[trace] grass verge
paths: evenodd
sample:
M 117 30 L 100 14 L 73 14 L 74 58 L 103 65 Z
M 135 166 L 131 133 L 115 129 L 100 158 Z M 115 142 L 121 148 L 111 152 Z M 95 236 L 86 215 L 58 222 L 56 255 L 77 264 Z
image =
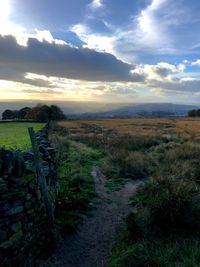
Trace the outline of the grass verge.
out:
M 56 136 L 56 142 L 54 139 L 54 144 L 56 143 L 59 154 L 58 158 L 59 162 L 59 181 L 60 187 L 57 200 L 55 213 L 57 225 L 58 225 L 62 233 L 65 234 L 70 233 L 76 230 L 78 225 L 82 222 L 85 216 L 89 214 L 90 211 L 94 206 L 90 200 L 96 196 L 95 191 L 94 179 L 91 174 L 92 166 L 97 163 L 102 156 L 102 154 L 99 150 L 90 148 L 85 145 L 75 141 L 67 140 L 66 137 L 60 137 Z

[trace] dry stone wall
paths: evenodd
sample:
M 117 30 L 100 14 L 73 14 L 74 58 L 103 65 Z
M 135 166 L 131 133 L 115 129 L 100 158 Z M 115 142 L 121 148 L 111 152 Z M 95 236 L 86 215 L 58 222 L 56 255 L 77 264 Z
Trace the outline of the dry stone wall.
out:
M 9 151 L 4 149 L 0 149 L 0 266 L 5 267 L 12 267 L 23 266 L 26 262 L 26 266 L 31 265 L 29 262 L 33 255 L 37 255 L 39 254 L 50 247 L 52 243 L 52 230 L 49 225 L 45 209 L 43 200 L 37 179 L 34 172 L 33 153 L 31 149 L 29 151 L 23 152 L 18 150 L 14 151 Z M 37 141 L 41 155 L 43 166 L 43 170 L 46 178 L 50 199 L 53 206 L 54 206 L 58 187 L 57 182 L 57 169 L 55 161 L 55 151 L 50 145 L 48 138 L 48 132 L 47 128 L 43 128 L 36 136 Z

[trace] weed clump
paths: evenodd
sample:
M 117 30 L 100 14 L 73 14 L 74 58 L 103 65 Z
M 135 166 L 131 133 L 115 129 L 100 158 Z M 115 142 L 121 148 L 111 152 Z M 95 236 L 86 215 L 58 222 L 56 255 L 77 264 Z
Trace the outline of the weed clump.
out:
M 198 229 L 200 225 L 200 193 L 199 189 L 196 184 L 192 181 L 177 179 L 173 177 L 157 177 L 151 179 L 139 188 L 132 202 L 137 208 L 137 213 L 144 212 L 145 211 L 146 220 L 149 227 L 153 229 L 160 230 L 165 233 L 178 233 L 188 231 L 193 231 Z

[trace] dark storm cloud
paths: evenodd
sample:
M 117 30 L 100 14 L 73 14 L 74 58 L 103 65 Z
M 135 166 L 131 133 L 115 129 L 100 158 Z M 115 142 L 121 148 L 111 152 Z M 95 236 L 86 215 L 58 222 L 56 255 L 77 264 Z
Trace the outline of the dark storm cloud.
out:
M 0 80 L 6 80 L 23 83 L 35 86 L 42 87 L 53 87 L 53 85 L 50 81 L 39 78 L 31 79 L 25 77 L 25 73 L 20 70 L 14 69 L 9 66 L 3 65 L 1 61 L 0 64 L 0 69 L 1 67 L 0 76 Z M 1 55 L 1 51 L 0 53 Z
M 138 74 L 130 75 L 130 70 L 134 68 L 134 67 L 119 60 L 114 56 L 110 54 L 97 52 L 93 50 L 85 48 L 77 48 L 66 45 L 61 45 L 54 43 L 49 43 L 45 41 L 41 42 L 34 38 L 29 39 L 26 48 L 25 46 L 21 46 L 17 43 L 15 38 L 11 36 L 5 36 L 7 37 L 0 36 L 0 66 L 1 70 L 0 78 L 5 79 L 30 83 L 39 86 L 47 86 L 51 87 L 51 84 L 47 82 L 27 79 L 24 78 L 25 73 L 34 73 L 42 75 L 59 77 L 82 80 L 93 81 L 131 81 L 136 82 L 143 81 L 144 77 Z

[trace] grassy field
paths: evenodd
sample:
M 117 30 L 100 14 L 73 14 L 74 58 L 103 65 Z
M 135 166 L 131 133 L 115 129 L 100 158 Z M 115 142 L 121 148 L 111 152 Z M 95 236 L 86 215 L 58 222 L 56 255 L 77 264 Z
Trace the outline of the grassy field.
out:
M 63 136 L 92 148 L 102 152 L 102 157 L 98 163 L 108 182 L 108 187 L 115 190 L 122 186 L 128 180 L 141 179 L 143 183 L 131 199 L 132 211 L 127 219 L 120 237 L 106 266 L 111 267 L 139 267 L 143 266 L 156 267 L 178 267 L 200 266 L 200 184 L 200 120 L 188 118 L 166 119 L 127 119 L 81 120 L 60 122 L 59 126 L 64 127 Z
M 30 146 L 30 141 L 28 133 L 28 127 L 33 127 L 35 131 L 37 131 L 41 129 L 44 125 L 43 123 L 24 123 L 10 122 L 8 123 L 0 123 L 0 147 L 3 147 L 9 149 L 17 149 L 25 150 L 29 148 Z
M 157 134 L 161 135 L 166 134 L 180 134 L 186 136 L 193 134 L 195 135 L 200 134 L 200 118 L 170 118 L 172 119 L 164 118 L 132 118 L 130 119 L 110 119 L 88 120 L 66 121 L 60 122 L 59 125 L 64 127 L 68 129 L 72 133 L 77 133 L 77 131 L 81 132 L 85 132 L 84 128 L 92 126 L 101 127 L 102 131 L 107 130 L 118 131 L 116 132 L 127 133 L 133 135 L 140 134 L 141 135 Z

